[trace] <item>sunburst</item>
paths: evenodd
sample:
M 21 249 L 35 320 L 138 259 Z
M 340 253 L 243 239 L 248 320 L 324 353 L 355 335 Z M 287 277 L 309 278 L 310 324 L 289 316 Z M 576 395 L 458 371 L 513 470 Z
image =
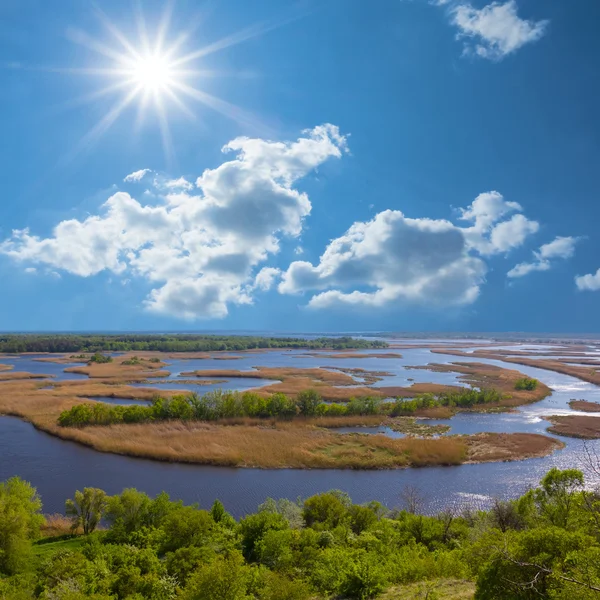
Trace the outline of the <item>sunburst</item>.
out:
M 70 40 L 96 53 L 109 62 L 106 66 L 90 68 L 53 69 L 75 74 L 98 76 L 109 79 L 109 83 L 91 94 L 75 100 L 70 104 L 81 104 L 107 95 L 118 94 L 117 98 L 104 115 L 83 137 L 72 154 L 78 154 L 97 141 L 117 120 L 128 107 L 137 102 L 139 107 L 137 125 L 146 120 L 152 107 L 162 135 L 164 149 L 168 160 L 172 159 L 173 152 L 167 112 L 167 103 L 173 104 L 192 119 L 196 117 L 184 100 L 197 101 L 227 117 L 259 129 L 260 123 L 255 116 L 241 108 L 209 93 L 201 87 L 204 80 L 220 73 L 200 68 L 198 63 L 206 56 L 258 36 L 291 20 L 289 19 L 255 25 L 190 52 L 183 53 L 182 49 L 187 45 L 194 32 L 194 27 L 177 35 L 172 42 L 168 42 L 173 2 L 169 2 L 152 41 L 148 33 L 142 10 L 138 9 L 136 19 L 139 39 L 133 41 L 122 32 L 99 7 L 94 6 L 94 12 L 110 35 L 111 43 L 103 42 L 79 30 L 70 30 Z

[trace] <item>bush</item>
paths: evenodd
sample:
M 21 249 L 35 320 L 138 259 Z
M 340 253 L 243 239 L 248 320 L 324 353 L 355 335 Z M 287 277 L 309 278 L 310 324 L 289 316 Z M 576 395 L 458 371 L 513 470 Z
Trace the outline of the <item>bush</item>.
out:
M 532 391 L 536 389 L 539 383 L 537 379 L 529 378 L 521 378 L 516 381 L 515 386 L 515 390 L 523 390 Z
M 112 357 L 97 352 L 91 356 L 89 360 L 89 363 L 96 363 L 100 364 L 109 363 L 113 361 Z

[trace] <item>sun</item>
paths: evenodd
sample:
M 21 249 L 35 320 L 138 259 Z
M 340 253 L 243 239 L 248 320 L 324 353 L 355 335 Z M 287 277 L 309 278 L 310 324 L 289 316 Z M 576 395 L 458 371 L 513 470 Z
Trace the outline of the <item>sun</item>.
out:
M 161 56 L 152 55 L 138 59 L 132 70 L 132 80 L 137 84 L 145 91 L 149 91 L 154 92 L 162 90 L 173 84 L 174 71 L 165 57 Z
M 80 30 L 72 30 L 70 36 L 72 41 L 99 55 L 106 61 L 105 66 L 85 68 L 51 69 L 72 74 L 99 76 L 107 83 L 95 92 L 69 102 L 75 105 L 102 99 L 106 96 L 114 95 L 118 97 L 104 115 L 83 137 L 66 159 L 72 159 L 95 143 L 117 120 L 124 111 L 133 104 L 138 105 L 138 115 L 134 122 L 136 130 L 149 120 L 160 128 L 163 141 L 163 146 L 168 162 L 172 162 L 174 151 L 167 112 L 174 108 L 194 121 L 198 116 L 185 102 L 192 100 L 256 130 L 266 128 L 254 115 L 237 106 L 209 93 L 207 83 L 211 78 L 225 74 L 202 68 L 201 60 L 209 55 L 261 35 L 290 21 L 263 23 L 248 28 L 194 50 L 184 51 L 194 33 L 194 29 L 179 32 L 172 41 L 168 41 L 173 1 L 167 1 L 164 15 L 158 24 L 155 35 L 151 39 L 143 14 L 139 11 L 136 19 L 139 40 L 132 39 L 126 35 L 95 5 L 94 12 L 109 35 L 108 41 L 95 38 Z

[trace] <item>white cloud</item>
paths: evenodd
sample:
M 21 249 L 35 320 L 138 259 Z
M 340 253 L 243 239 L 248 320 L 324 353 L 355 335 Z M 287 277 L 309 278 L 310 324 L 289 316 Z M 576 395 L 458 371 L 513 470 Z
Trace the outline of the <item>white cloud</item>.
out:
M 278 288 L 281 293 L 290 294 L 318 291 L 309 301 L 309 307 L 322 308 L 344 305 L 384 307 L 406 302 L 442 306 L 464 305 L 474 302 L 478 297 L 487 269 L 483 256 L 505 253 L 523 244 L 528 235 L 537 231 L 539 224 L 526 218 L 519 203 L 506 200 L 498 191 L 481 193 L 468 207 L 459 211 L 459 219 L 470 223 L 469 227 L 460 227 L 448 221 L 423 218 L 409 218 L 399 211 L 388 210 L 378 213 L 371 221 L 354 223 L 346 233 L 330 242 L 317 265 L 304 261 L 294 261 L 282 276 L 282 280 Z
M 142 169 L 129 174 L 125 177 L 123 181 L 129 183 L 136 183 L 141 181 L 147 174 L 151 172 L 151 169 Z
M 575 254 L 575 248 L 578 238 L 570 236 L 558 236 L 553 241 L 543 245 L 538 250 L 533 252 L 535 259 L 531 262 L 527 262 L 519 263 L 506 274 L 510 278 L 515 278 L 522 277 L 536 271 L 546 271 L 551 269 L 553 259 L 569 259 Z
M 596 291 L 600 290 L 600 269 L 598 269 L 595 274 L 588 274 L 581 276 L 576 276 L 575 281 L 577 288 L 581 291 Z
M 183 191 L 189 191 L 194 189 L 194 184 L 190 182 L 182 176 L 177 179 L 170 179 L 163 176 L 155 176 L 153 183 L 154 187 L 161 190 L 170 191 L 175 191 L 175 193 Z
M 448 221 L 406 218 L 400 211 L 388 210 L 377 214 L 370 222 L 357 222 L 341 237 L 333 240 L 326 249 L 317 267 L 306 261 L 297 261 L 291 264 L 279 286 L 280 293 L 296 293 L 308 290 L 319 290 L 333 288 L 312 297 L 308 305 L 317 309 L 341 304 L 379 306 L 389 305 L 399 300 L 448 305 L 469 304 L 476 299 L 486 271 L 485 263 L 478 258 L 469 255 L 466 241 L 461 230 Z
M 484 255 L 491 255 L 507 252 L 522 245 L 528 236 L 535 233 L 539 230 L 539 223 L 528 219 L 523 214 L 513 214 L 510 219 L 502 220 L 510 214 L 522 211 L 522 207 L 516 202 L 508 201 L 497 191 L 491 191 L 480 194 L 467 209 L 461 209 L 460 219 L 473 224 L 469 227 L 462 230 L 469 246 Z
M 297 255 L 301 255 L 304 253 L 304 249 L 302 246 L 298 246 L 294 249 L 294 253 Z
M 548 24 L 548 20 L 531 21 L 520 18 L 517 13 L 517 5 L 515 0 L 510 0 L 504 3 L 496 1 L 478 10 L 468 3 L 460 3 L 451 9 L 451 15 L 452 23 L 460 29 L 457 37 L 465 40 L 465 52 L 474 54 L 480 57 L 492 60 L 500 60 L 525 45 L 539 40 L 545 34 Z
M 253 288 L 262 290 L 267 291 L 271 289 L 275 281 L 281 274 L 281 270 L 277 268 L 269 267 L 263 267 L 258 273 L 255 278 Z
M 295 189 L 294 183 L 331 157 L 341 157 L 346 148 L 346 141 L 335 126 L 326 124 L 307 131 L 295 142 L 273 142 L 261 139 L 237 138 L 224 147 L 224 152 L 235 152 L 235 156 L 214 169 L 206 169 L 196 181 L 198 192 L 195 196 L 185 189 L 163 196 L 157 191 L 158 203 L 144 205 L 126 193 L 118 192 L 107 200 L 100 213 L 81 220 L 72 219 L 59 223 L 49 238 L 41 238 L 31 234 L 28 229 L 14 231 L 9 239 L 0 244 L 0 251 L 18 260 L 46 266 L 86 277 L 107 271 L 127 277 L 139 276 L 155 284 L 145 303 L 148 310 L 189 319 L 226 316 L 230 303 L 244 304 L 252 301 L 251 292 L 272 284 L 275 274 L 265 270 L 255 281 L 253 274 L 254 268 L 278 250 L 281 236 L 299 237 L 304 219 L 311 211 L 311 203 L 307 195 Z
M 24 269 L 24 272 L 27 274 L 37 274 L 37 269 L 34 267 L 28 267 Z

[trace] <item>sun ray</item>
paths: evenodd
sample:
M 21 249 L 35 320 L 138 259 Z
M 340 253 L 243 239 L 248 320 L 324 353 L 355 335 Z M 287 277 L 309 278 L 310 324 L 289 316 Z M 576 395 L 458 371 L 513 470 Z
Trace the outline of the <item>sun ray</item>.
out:
M 159 27 L 155 47 L 155 53 L 162 55 L 164 52 L 164 46 L 168 30 L 170 26 L 175 0 L 168 0 L 165 5 L 165 9 Z
M 111 85 L 107 86 L 89 94 L 85 94 L 53 107 L 52 112 L 57 113 L 93 102 L 93 101 L 128 87 L 130 87 L 130 81 L 124 80 Z
M 81 30 L 72 28 L 67 31 L 67 37 L 73 42 L 79 45 L 86 47 L 91 50 L 108 58 L 110 58 L 120 63 L 127 60 L 128 57 L 99 42 Z
M 181 99 L 175 93 L 170 87 L 166 87 L 164 92 L 180 109 L 190 120 L 195 121 L 197 117 Z
M 71 160 L 81 153 L 89 149 L 112 125 L 129 104 L 134 100 L 141 90 L 141 85 L 130 91 L 130 93 L 118 102 L 114 104 L 108 113 L 90 130 L 84 135 L 72 152 L 67 155 L 67 161 Z
M 254 130 L 263 132 L 269 128 L 259 120 L 256 116 L 236 105 L 223 100 L 213 95 L 180 82 L 173 82 L 173 86 L 183 93 L 231 119 Z
M 167 163 L 168 168 L 171 169 L 175 168 L 176 157 L 169 126 L 161 96 L 156 93 L 155 102 L 157 109 L 161 134 L 163 145 L 163 149 Z
M 169 109 L 176 108 L 191 120 L 197 121 L 197 110 L 192 111 L 184 99 L 189 98 L 241 124 L 246 128 L 266 133 L 270 130 L 253 114 L 204 90 L 201 82 L 210 78 L 238 76 L 236 73 L 202 67 L 201 58 L 260 36 L 297 18 L 257 23 L 195 50 L 183 51 L 192 38 L 201 20 L 198 16 L 187 30 L 174 37 L 174 41 L 169 41 L 169 30 L 171 26 L 175 0 L 165 0 L 164 8 L 151 41 L 140 0 L 134 0 L 134 13 L 138 42 L 133 41 L 107 15 L 93 0 L 92 0 L 94 13 L 105 31 L 104 35 L 111 40 L 112 46 L 78 29 L 69 29 L 68 36 L 71 41 L 111 61 L 110 65 L 48 69 L 60 73 L 95 76 L 108 79 L 107 84 L 97 91 L 72 100 L 64 107 L 74 107 L 123 91 L 121 97 L 109 107 L 106 113 L 82 138 L 70 155 L 77 155 L 90 147 L 112 126 L 130 104 L 136 101 L 137 109 L 134 121 L 134 131 L 138 132 L 149 116 L 151 106 L 161 135 L 166 160 L 171 163 L 175 160 L 175 150 L 168 115 Z
M 143 51 L 146 55 L 150 54 L 151 50 L 150 42 L 147 30 L 145 18 L 141 4 L 141 0 L 135 0 L 135 7 L 136 23 Z
M 126 37 L 114 24 L 102 10 L 99 6 L 94 3 L 94 9 L 97 17 L 114 37 L 119 41 L 124 48 L 134 60 L 139 60 L 143 57 L 139 52 L 129 41 Z
M 173 66 L 175 67 L 204 57 L 229 47 L 234 46 L 246 41 L 257 37 L 273 29 L 277 28 L 279 24 L 260 23 L 249 27 L 234 34 L 227 36 L 200 49 L 190 53 L 173 61 Z

